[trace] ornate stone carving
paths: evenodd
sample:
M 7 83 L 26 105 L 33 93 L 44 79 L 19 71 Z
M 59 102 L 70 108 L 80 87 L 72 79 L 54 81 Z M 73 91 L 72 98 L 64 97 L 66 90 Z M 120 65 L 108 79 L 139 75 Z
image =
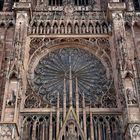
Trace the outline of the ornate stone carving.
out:
M 138 124 L 137 124 L 133 126 L 132 132 L 132 136 L 133 138 L 131 139 L 135 139 L 138 140 L 140 137 L 140 125 Z
M 31 7 L 31 3 L 29 2 L 15 2 L 13 8 L 16 10 L 23 9 L 21 10 L 25 9 L 23 10 L 29 10 Z
M 110 93 L 106 94 L 104 97 L 103 95 L 102 103 L 102 107 L 107 108 L 116 108 L 117 107 L 116 98 L 116 94 L 112 93 Z M 97 105 L 97 107 L 98 107 L 98 106 Z
M 133 24 L 136 22 L 137 23 L 139 23 L 140 21 L 140 13 L 138 12 L 125 12 L 125 18 L 124 18 L 126 23 Z
M 41 46 L 42 46 L 43 42 L 43 39 L 41 38 L 31 38 L 30 47 L 30 49 L 29 54 L 32 55 L 35 51 L 36 50 Z
M 25 101 L 25 108 L 36 108 L 40 107 L 41 101 L 38 97 L 33 94 L 32 94 L 28 96 Z
M 125 3 L 119 2 L 111 2 L 108 4 L 108 8 L 111 10 L 124 10 L 126 7 Z
M 65 15 L 72 15 L 74 11 L 74 9 L 73 5 L 69 4 L 70 5 L 66 5 L 64 8 L 64 12 L 67 14 Z
M 128 88 L 126 90 L 127 100 L 128 98 L 128 104 L 137 104 L 137 100 L 135 95 L 132 89 Z
M 3 140 L 17 140 L 19 135 L 19 134 L 16 128 L 16 124 L 12 123 L 14 124 L 9 123 L 5 124 L 7 123 L 0 123 L 0 139 Z
M 68 132 L 66 132 L 66 139 L 69 140 L 78 140 L 77 132 L 76 132 L 74 123 L 73 122 L 69 122 L 68 127 Z
M 0 126 L 0 131 L 1 129 L 0 133 L 0 137 L 7 137 L 7 138 L 12 136 L 12 131 L 13 127 L 8 125 L 2 125 L 4 126 Z
M 48 107 L 48 103 L 46 103 L 42 100 L 40 96 L 36 95 L 32 90 L 29 84 L 27 85 L 26 94 L 25 92 L 26 97 L 24 103 L 24 107 L 27 108 L 35 108 Z
M 103 39 L 99 39 L 99 41 L 97 40 L 98 45 L 100 48 L 103 44 L 103 47 L 101 48 L 106 49 L 104 48 L 109 49 L 109 44 L 107 39 L 101 40 Z M 74 41 L 76 41 L 76 39 L 71 38 L 69 39 L 62 39 L 62 42 L 64 42 L 64 40 L 69 41 L 67 42 L 71 41 L 69 42 Z M 59 58 L 55 53 L 52 53 L 52 55 L 51 54 L 50 52 L 49 58 L 50 57 L 54 58 L 52 56 L 56 56 L 55 55 Z M 44 39 L 39 38 L 39 40 L 37 39 L 39 43 L 40 41 L 42 45 L 43 43 L 42 44 L 43 41 L 42 40 Z M 34 40 L 37 40 L 35 39 L 34 38 L 32 43 L 31 41 L 31 46 L 33 46 L 34 42 Z M 46 96 L 44 93 L 46 99 L 47 98 L 50 100 L 51 101 L 49 96 L 47 97 Z M 59 40 L 54 40 L 55 43 L 58 43 Z M 53 42 L 49 42 L 51 45 L 52 43 L 55 44 Z M 35 43 L 37 46 L 38 47 L 37 43 Z M 87 43 L 85 42 L 87 41 L 83 42 L 83 43 Z M 60 59 L 56 59 L 57 61 Z M 79 42 L 78 38 L 77 41 Z M 59 63 L 60 65 L 61 60 Z M 55 59 L 53 60 L 52 58 L 53 62 Z M 36 82 L 38 81 L 36 80 L 35 80 Z M 52 102 L 54 102 L 53 99 Z M 94 40 L 93 43 L 95 42 Z M 88 45 L 89 47 L 89 42 Z M 97 104 L 99 103 L 94 103 Z M 61 91 L 60 93 L 62 93 Z M 52 96 L 54 97 L 56 96 Z M 55 99 L 57 98 L 53 98 Z M 48 39 L 47 40 L 48 42 Z M 53 92 L 52 93 L 53 95 Z
M 8 99 L 7 100 L 6 105 L 9 107 L 14 107 L 16 100 L 16 93 L 13 89 L 11 92 L 11 97 Z
M 8 27 L 12 25 L 15 25 L 15 21 L 14 14 L 11 12 L 0 12 L 0 25 L 3 26 Z
M 74 14 L 74 8 L 71 4 L 70 6 L 66 5 L 64 12 L 51 13 L 45 12 L 47 13 L 41 13 L 41 16 L 40 13 L 34 13 L 34 15 L 31 21 L 29 29 L 29 34 L 52 34 L 61 34 L 59 35 L 68 34 L 79 34 L 83 35 L 88 34 L 100 34 L 109 35 L 112 31 L 110 24 L 105 18 L 105 13 L 101 12 L 86 12 L 81 18 L 81 12 L 75 12 Z M 65 18 L 65 23 L 64 21 Z

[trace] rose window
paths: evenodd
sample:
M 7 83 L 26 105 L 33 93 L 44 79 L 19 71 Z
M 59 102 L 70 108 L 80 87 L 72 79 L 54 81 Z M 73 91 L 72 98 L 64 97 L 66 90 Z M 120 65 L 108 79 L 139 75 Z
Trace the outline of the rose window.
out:
M 57 101 L 57 95 L 59 92 L 60 99 L 63 100 L 63 96 L 64 92 L 66 92 L 67 98 L 67 102 L 69 102 L 69 95 L 71 91 L 71 93 L 73 105 L 75 101 L 76 86 L 78 89 L 78 93 L 80 96 L 84 96 L 86 101 L 91 103 L 92 102 L 96 102 L 100 100 L 101 100 L 102 96 L 107 93 L 111 84 L 111 79 L 107 78 L 106 71 L 105 67 L 104 66 L 100 60 L 94 55 L 88 51 L 78 48 L 73 48 L 69 47 L 71 48 L 66 48 L 58 49 L 54 51 L 49 53 L 45 56 L 41 58 L 34 71 L 34 76 L 32 82 L 33 88 L 35 92 L 36 93 L 42 97 L 43 99 L 51 104 L 55 104 Z

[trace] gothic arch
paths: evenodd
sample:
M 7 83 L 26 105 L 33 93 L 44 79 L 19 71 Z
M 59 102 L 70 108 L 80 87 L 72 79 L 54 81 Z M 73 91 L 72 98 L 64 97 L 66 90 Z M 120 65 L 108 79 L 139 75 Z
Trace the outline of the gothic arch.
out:
M 39 27 L 39 34 L 43 34 L 44 32 L 44 23 L 42 22 L 41 21 L 38 27 Z
M 88 25 L 88 30 L 90 33 L 94 33 L 94 27 L 92 23 L 90 21 Z
M 64 34 L 65 32 L 65 24 L 66 23 L 62 22 L 60 24 L 60 34 Z
M 64 135 L 64 131 L 67 136 L 66 132 L 67 134 L 69 130 L 67 129 L 69 129 L 68 126 L 72 124 L 74 127 L 73 129 L 75 130 L 72 130 L 76 132 L 74 133 L 78 133 L 76 131 L 79 131 L 77 136 L 74 137 L 81 137 L 81 140 L 85 140 L 85 136 L 82 129 L 81 128 L 79 123 L 78 118 L 73 108 L 71 107 L 70 107 L 66 117 L 65 118 L 63 125 L 58 136 L 58 139 L 57 140 L 63 139 Z M 75 129 L 76 127 L 76 130 Z M 66 139 L 66 136 L 65 137 Z
M 79 32 L 79 26 L 78 22 L 75 22 L 74 26 L 74 30 L 75 34 L 78 34 Z
M 101 47 L 95 46 L 93 47 L 91 42 L 88 41 L 83 39 L 78 39 L 71 40 L 69 43 L 69 40 L 61 39 L 56 39 L 55 41 L 51 42 L 44 46 L 44 45 L 39 47 L 33 54 L 30 59 L 28 64 L 29 68 L 28 68 L 31 73 L 32 73 L 35 67 L 38 63 L 41 58 L 50 52 L 56 49 L 66 47 L 72 46 L 75 47 L 73 46 L 80 48 L 82 48 L 88 51 L 93 53 L 98 59 L 100 59 L 103 64 L 106 68 L 108 77 L 111 77 L 108 75 L 112 74 L 110 73 L 112 70 L 111 61 L 108 55 L 104 52 L 104 54 L 101 54 L 97 53 L 99 48 Z M 76 40 L 76 42 L 74 41 L 75 40 Z M 70 44 L 72 45 L 69 45 Z
M 32 25 L 31 32 L 32 34 L 36 34 L 37 30 L 37 23 L 35 21 Z
M 87 27 L 85 23 L 83 22 L 82 21 L 81 28 L 81 33 L 84 34 L 86 33 L 87 29 Z
M 75 48 L 81 50 L 83 50 L 87 52 L 90 52 L 91 56 L 92 54 L 103 64 L 104 68 L 102 70 L 105 68 L 105 77 L 111 82 L 107 83 L 110 84 L 107 86 L 108 88 L 103 97 L 103 99 L 101 97 L 101 96 L 99 97 L 102 103 L 93 105 L 94 107 L 96 106 L 100 107 L 101 106 L 108 107 L 110 108 L 111 106 L 116 107 L 116 100 L 114 100 L 116 94 L 113 88 L 112 77 L 112 71 L 111 62 L 109 57 L 104 51 L 104 54 L 98 53 L 99 49 L 99 46 L 94 46 L 93 48 L 92 42 L 82 39 L 66 39 L 62 38 L 64 39 L 57 39 L 50 42 L 45 45 L 43 45 L 36 50 L 32 55 L 28 64 L 28 76 L 29 84 L 30 84 L 33 91 L 35 90 L 33 85 L 35 84 L 32 82 L 35 77 L 35 75 L 34 71 L 38 65 L 40 61 L 50 54 L 52 54 L 57 51 L 62 52 L 60 51 L 64 49 L 67 50 Z M 110 100 L 110 99 L 114 102 L 107 103 L 108 99 Z M 91 96 L 86 96 L 87 100 L 88 103 L 89 101 L 89 97 Z M 109 89 L 111 89 L 110 86 L 113 89 L 111 93 Z M 110 95 L 111 98 L 109 99 L 108 95 Z M 57 62 L 59 59 L 56 59 Z M 36 90 L 35 93 L 38 93 Z M 56 100 L 56 96 L 55 99 L 53 100 Z M 48 98 L 47 100 L 45 101 L 49 100 Z M 54 94 L 56 95 L 55 92 Z M 55 101 L 54 104 L 55 106 Z M 57 57 L 59 58 L 59 56 Z M 82 88 L 81 90 L 83 90 Z M 81 92 L 80 94 L 82 94 Z M 51 97 L 47 97 L 49 98 Z M 67 48 L 69 49 L 66 49 Z M 106 90 L 106 87 L 105 88 Z M 62 91 L 62 88 L 61 89 Z M 45 100 L 45 97 L 44 98 Z
M 49 34 L 51 33 L 51 29 L 50 31 L 51 27 L 50 22 L 47 22 L 46 25 L 46 33 Z
M 103 22 L 102 25 L 102 29 L 104 34 L 107 34 L 108 32 L 108 24 L 105 22 Z
M 52 25 L 53 29 L 53 32 L 51 33 L 57 34 L 58 32 L 58 26 L 57 22 L 54 22 L 53 27 Z
M 71 23 L 69 22 L 67 25 L 67 34 L 72 34 L 73 32 L 73 28 Z
M 96 33 L 99 34 L 101 33 L 101 26 L 99 22 L 97 21 L 95 26 L 96 30 Z

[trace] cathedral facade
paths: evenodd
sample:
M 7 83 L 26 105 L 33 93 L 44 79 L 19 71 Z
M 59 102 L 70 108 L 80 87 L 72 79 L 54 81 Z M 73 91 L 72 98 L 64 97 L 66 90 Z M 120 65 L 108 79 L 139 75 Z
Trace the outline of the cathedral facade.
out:
M 0 96 L 0 140 L 140 140 L 140 0 L 14 0 L 4 0 L 0 2 Z

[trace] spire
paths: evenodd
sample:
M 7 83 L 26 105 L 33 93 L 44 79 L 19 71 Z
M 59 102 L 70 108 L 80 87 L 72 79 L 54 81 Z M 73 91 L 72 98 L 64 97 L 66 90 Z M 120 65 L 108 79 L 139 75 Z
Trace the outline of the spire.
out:
M 71 61 L 71 56 L 70 54 L 69 61 L 70 66 L 69 73 L 69 101 L 71 107 L 72 105 L 72 74 Z

